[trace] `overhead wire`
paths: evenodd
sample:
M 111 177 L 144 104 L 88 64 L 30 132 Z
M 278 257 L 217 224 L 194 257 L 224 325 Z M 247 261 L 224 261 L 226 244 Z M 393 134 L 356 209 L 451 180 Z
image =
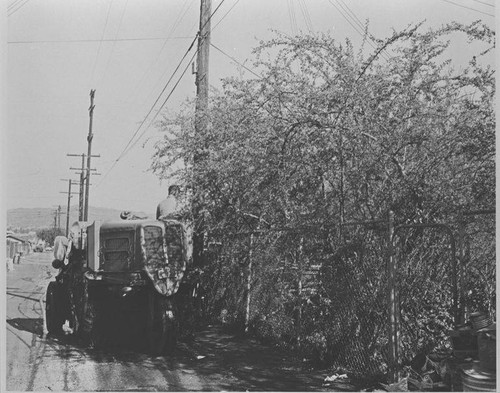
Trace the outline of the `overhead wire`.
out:
M 158 84 L 161 80 L 163 80 L 168 71 L 168 69 L 165 69 L 165 70 L 162 74 L 158 80 Z M 208 21 L 207 20 L 207 24 L 210 19 L 211 21 L 211 18 L 220 7 L 224 1 L 225 0 L 223 0 L 211 15 Z M 154 90 L 154 87 L 147 96 L 146 100 L 145 100 L 146 102 L 150 100 L 150 98 L 153 94 Z M 191 3 L 189 8 L 190 8 L 194 1 L 194 0 Z M 211 30 L 213 31 L 214 29 L 212 28 Z
M 146 121 L 149 115 L 154 107 L 156 102 L 152 107 L 149 113 L 145 117 L 139 126 L 127 145 L 117 159 L 113 163 L 111 167 L 104 175 L 99 183 L 96 187 L 100 185 L 107 176 L 114 168 L 119 161 L 135 146 L 145 133 L 154 121 L 169 99 L 175 90 L 189 67 L 191 62 L 197 54 L 198 50 L 197 49 L 184 69 L 181 75 L 163 103 L 157 111 L 155 115 L 151 120 L 148 125 L 134 142 L 132 144 L 132 141 Z
M 177 71 L 180 67 L 183 61 L 195 43 L 197 38 L 199 37 L 200 31 L 195 36 L 188 49 L 183 56 L 179 62 L 176 68 L 171 75 L 169 79 L 165 85 L 163 89 L 150 109 L 144 120 L 140 125 L 132 137 L 127 144 L 123 151 L 118 160 L 122 158 L 122 154 L 125 152 L 135 136 L 136 136 L 139 130 L 142 126 L 147 118 L 151 113 L 168 86 Z M 215 9 L 203 26 L 201 26 L 200 32 L 210 21 L 213 16 L 224 2 L 224 0 L 222 0 L 218 7 Z M 192 60 L 187 64 L 189 65 Z
M 77 43 L 100 42 L 110 42 L 141 41 L 168 40 L 187 39 L 191 39 L 193 36 L 178 36 L 176 37 L 156 37 L 134 38 L 127 38 L 105 39 L 87 39 L 65 40 L 33 40 L 11 41 L 7 41 L 7 44 L 19 44 L 50 43 Z
M 313 31 L 312 22 L 310 18 L 309 12 L 308 12 L 306 4 L 304 1 L 305 0 L 299 0 L 299 7 L 304 18 L 305 23 L 307 28 L 310 33 Z
M 217 27 L 233 9 L 240 1 L 241 0 L 237 0 L 231 7 L 221 18 L 214 26 L 212 29 L 212 31 L 216 29 Z
M 262 76 L 258 74 L 246 66 L 230 55 L 212 43 L 210 45 L 227 57 L 251 73 L 256 76 L 260 79 L 262 79 Z
M 293 35 L 296 35 L 297 33 L 297 27 L 295 15 L 292 2 L 290 1 L 292 0 L 287 0 L 287 6 L 290 23 L 291 27 L 291 31 Z
M 129 140 L 127 144 L 109 170 L 104 175 L 99 183 L 96 187 L 100 185 L 105 178 L 122 158 L 133 148 L 145 133 L 156 118 L 161 110 L 166 104 L 177 87 L 188 68 L 198 51 L 197 49 L 188 63 L 181 75 L 163 103 L 157 111 L 154 117 L 150 122 L 148 126 L 134 142 L 133 141 L 151 113 L 177 71 L 180 67 L 183 61 L 192 48 L 200 33 L 211 20 L 215 14 L 226 0 L 222 0 L 206 21 L 201 27 L 199 31 L 194 38 L 188 49 L 182 58 L 163 89 L 143 120 L 138 127 L 131 138 Z
M 260 80 L 265 81 L 265 78 L 255 72 L 224 51 L 223 50 L 212 43 L 211 42 L 211 46 L 233 61 L 240 66 L 248 71 L 254 75 Z M 283 94 L 283 91 L 278 87 L 273 84 L 269 85 L 277 92 L 280 94 Z M 281 102 L 282 105 L 290 112 L 291 112 L 290 108 L 283 102 Z
M 121 29 L 122 24 L 124 15 L 128 4 L 128 0 L 126 0 L 125 4 L 122 11 L 119 23 L 118 28 L 115 35 L 115 39 L 112 46 L 110 54 L 103 73 L 101 79 L 101 80 L 105 78 L 112 57 L 116 44 L 116 40 Z
M 487 3 L 479 0 L 472 0 L 478 3 L 486 5 L 494 8 L 495 6 L 492 4 Z
M 479 13 L 493 17 L 494 17 L 494 15 L 489 13 L 478 10 L 474 8 L 462 5 L 449 0 L 441 0 L 443 1 L 450 4 L 466 9 L 468 9 Z
M 91 86 L 92 85 L 94 77 L 96 67 L 99 56 L 101 50 L 102 44 L 104 37 L 105 32 L 108 24 L 111 8 L 114 0 L 110 0 L 110 1 L 107 13 L 104 27 L 102 33 L 101 38 L 98 49 L 96 55 L 93 67 L 90 82 Z
M 149 65 L 144 71 L 143 75 L 138 80 L 133 90 L 138 91 L 139 86 L 143 83 L 147 75 L 149 75 L 151 70 L 155 64 L 157 64 L 166 45 L 168 41 L 168 39 L 173 33 L 188 11 L 191 7 L 195 0 L 191 0 L 191 3 L 184 2 L 182 7 L 178 15 L 169 31 L 165 40 L 156 57 Z M 188 5 L 184 11 L 184 4 L 188 4 Z M 161 80 L 165 74 L 164 72 L 159 80 Z
M 347 13 L 347 11 L 342 7 L 340 3 L 335 4 L 332 0 L 328 0 L 329 2 L 341 15 L 362 38 L 365 38 L 365 33 L 363 33 L 364 27 L 356 16 L 356 19 L 355 19 Z M 373 49 L 377 49 L 377 46 L 371 41 L 370 37 L 366 37 L 367 42 Z M 386 53 L 382 52 L 381 54 L 387 62 L 390 59 Z
M 9 10 L 8 11 L 8 16 L 10 16 L 12 15 L 20 9 L 29 2 L 29 0 L 25 0 L 23 3 L 19 2 L 16 6 L 17 6 L 17 8 Z
M 343 0 L 338 0 L 339 4 L 341 3 L 345 6 L 345 10 L 346 8 L 348 13 L 349 14 L 353 17 L 359 27 L 360 26 L 363 30 L 365 27 L 364 25 L 354 12 Z
M 198 50 L 197 49 L 186 66 L 182 72 L 176 83 L 172 88 L 170 92 L 156 112 L 154 116 L 150 121 L 148 125 L 143 131 L 140 136 L 136 140 L 124 153 L 125 156 L 139 141 L 156 119 L 159 114 L 161 111 L 165 106 L 173 93 L 182 79 L 194 58 L 198 52 Z
M 154 108 L 159 101 L 162 95 L 165 91 L 186 57 L 191 50 L 196 41 L 197 37 L 198 37 L 198 33 L 197 33 L 188 49 L 186 51 L 175 69 L 172 73 L 169 79 L 155 101 L 142 121 L 130 139 L 120 155 L 116 161 L 120 160 L 123 156 L 124 153 L 130 145 L 142 126 L 145 122 L 148 117 L 152 112 Z
M 377 43 L 369 36 L 367 32 L 365 33 L 366 27 L 357 16 L 355 12 L 342 0 L 337 0 L 337 4 L 347 13 L 358 27 L 360 28 L 363 39 L 366 33 L 366 39 L 368 43 L 373 49 L 377 49 Z M 381 54 L 388 63 L 390 58 L 385 49 Z
M 22 2 L 26 0 L 14 0 L 12 3 L 7 6 L 7 10 L 10 10 L 14 8 Z

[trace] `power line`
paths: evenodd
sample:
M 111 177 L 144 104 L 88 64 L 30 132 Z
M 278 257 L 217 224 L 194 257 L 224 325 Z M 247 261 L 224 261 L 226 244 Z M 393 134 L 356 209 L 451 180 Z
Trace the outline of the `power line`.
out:
M 136 136 L 137 135 L 156 105 L 164 92 L 173 78 L 175 74 L 180 67 L 183 61 L 192 48 L 199 34 L 197 33 L 188 49 L 183 56 L 178 64 L 176 68 L 165 85 L 162 91 L 159 95 L 142 121 L 139 125 L 134 133 L 118 157 L 113 163 L 111 167 L 104 175 L 101 181 L 97 186 L 99 186 L 101 183 L 111 171 L 115 167 L 119 160 L 121 160 L 128 151 L 128 147 L 129 147 Z M 187 65 L 189 66 L 190 61 Z
M 231 11 L 239 2 L 241 0 L 237 0 L 235 4 L 227 11 L 215 26 L 211 28 L 211 31 L 214 31 L 215 29 L 222 21 Z M 210 20 L 211 18 L 220 7 L 222 4 L 224 0 L 223 0 L 215 10 L 212 14 L 209 19 Z M 164 72 L 158 80 L 159 81 L 161 81 L 163 79 L 167 72 L 167 70 L 164 71 Z M 153 88 L 150 93 L 148 95 L 146 101 L 148 101 L 154 90 Z
M 495 6 L 491 4 L 478 0 L 472 0 L 478 3 L 486 5 L 494 8 Z
M 478 0 L 472 0 L 478 3 L 480 3 L 494 8 L 495 6 L 491 4 Z
M 159 37 L 134 38 L 128 38 L 106 39 L 88 39 L 66 40 L 42 40 L 20 41 L 8 41 L 7 44 L 19 44 L 50 43 L 77 43 L 100 42 L 115 42 L 138 41 L 146 41 L 163 40 L 186 39 L 191 39 L 191 36 L 179 36 L 175 37 L 169 37 L 165 38 Z
M 9 11 L 16 7 L 18 5 L 23 1 L 25 0 L 14 0 L 11 4 L 7 6 L 7 10 L 9 10 Z
M 222 5 L 223 4 L 225 0 L 222 0 L 216 8 L 212 13 L 206 22 L 200 29 L 200 32 L 204 28 L 206 24 L 210 22 L 210 21 L 214 15 Z M 151 94 L 148 94 L 146 101 L 148 101 L 154 90 L 154 88 L 153 88 L 150 93 Z M 160 82 L 164 77 L 167 71 L 166 69 L 165 71 L 161 76 L 159 79 Z M 199 32 L 198 32 L 195 37 L 194 40 L 199 36 Z M 163 90 L 160 94 L 161 95 L 167 86 L 165 86 Z M 160 98 L 159 96 L 157 100 Z M 172 74 L 171 79 L 173 76 Z M 193 45 L 192 43 L 191 46 Z
M 443 1 L 450 4 L 463 8 L 475 11 L 479 13 L 493 17 L 495 16 L 492 14 L 487 13 L 476 9 L 471 7 L 466 6 L 459 4 L 456 3 L 448 0 L 441 0 Z
M 355 24 L 359 27 L 361 31 L 360 35 L 364 38 L 365 34 L 361 32 L 365 32 L 365 26 L 360 20 L 351 8 L 342 0 L 337 0 L 337 4 L 342 8 Z M 373 49 L 377 49 L 376 43 L 371 37 L 367 36 L 366 38 L 368 43 Z M 382 55 L 386 61 L 390 61 L 390 56 L 386 55 L 386 50 L 384 50 L 382 54 Z
M 260 79 L 263 77 L 252 70 L 241 63 L 233 57 L 228 54 L 224 51 L 212 43 L 210 45 L 227 57 L 251 73 L 256 76 Z
M 225 18 L 233 9 L 240 1 L 241 0 L 237 0 L 230 9 L 226 12 L 212 29 L 213 32 L 215 29 Z
M 131 146 L 133 140 L 151 113 L 170 82 L 182 63 L 182 62 L 189 52 L 193 46 L 200 33 L 199 31 L 194 38 L 191 44 L 174 71 L 163 89 L 143 120 L 130 139 L 120 155 L 114 162 L 111 168 L 106 172 L 98 186 L 116 165 L 118 161 L 122 159 L 137 143 L 140 139 L 145 133 L 173 93 L 175 89 L 184 75 L 197 52 L 197 49 L 188 64 L 185 68 L 180 77 L 167 97 L 164 102 L 158 110 L 154 117 L 150 122 L 148 126 L 141 134 Z M 226 0 L 222 0 L 210 16 L 203 26 L 201 26 L 200 31 L 209 23 L 212 18 Z
M 128 0 L 126 0 L 125 4 L 122 11 L 119 23 L 118 28 L 115 35 L 115 41 L 113 41 L 113 46 L 112 44 L 111 52 L 108 58 L 104 71 L 102 75 L 101 80 L 105 77 L 112 57 L 116 44 L 116 39 L 121 29 L 122 24 L 124 15 L 128 4 Z
M 192 0 L 191 2 L 182 14 L 183 9 L 181 7 L 181 11 L 177 17 L 164 42 L 160 50 L 159 51 L 157 56 L 144 71 L 141 77 L 137 82 L 133 90 L 137 92 L 140 86 L 141 86 L 147 75 L 149 75 L 152 68 L 159 60 L 162 53 L 168 41 L 168 37 L 170 37 L 184 17 L 187 12 L 190 8 L 194 1 Z M 167 71 L 165 71 L 160 78 L 162 80 Z M 148 97 L 149 99 L 149 94 Z
M 97 62 L 100 52 L 101 49 L 104 36 L 107 26 L 112 5 L 113 4 L 113 0 L 111 0 L 109 4 L 108 10 L 104 27 L 102 33 L 100 42 L 94 63 L 94 64 L 91 76 L 90 83 L 92 84 L 94 77 L 94 73 L 96 68 Z
M 162 95 L 165 91 L 177 71 L 188 54 L 191 50 L 198 36 L 198 32 L 191 44 L 179 62 L 177 66 L 171 75 L 169 79 L 160 93 L 148 112 L 143 120 L 135 132 L 132 136 L 120 155 L 115 162 L 121 159 L 124 153 L 132 142 L 132 141 L 138 133 L 140 129 L 147 119 L 160 99 Z
M 332 0 L 328 0 L 331 5 L 337 9 L 337 10 L 343 17 L 359 35 L 363 38 L 365 38 L 365 35 L 362 31 L 364 28 L 359 21 L 359 20 L 356 16 L 356 19 L 358 19 L 359 27 L 361 28 L 361 32 L 355 24 L 357 24 L 356 20 L 351 16 L 347 13 L 347 11 L 343 8 L 342 7 L 340 3 L 338 3 L 338 7 Z M 376 45 L 372 43 L 370 37 L 366 37 L 367 38 L 367 42 L 373 49 L 377 49 Z M 391 59 L 384 53 L 386 52 L 382 52 L 381 54 L 387 62 Z
M 212 43 L 210 45 L 214 47 L 214 48 L 222 53 L 222 54 L 226 56 L 239 65 L 254 75 L 260 80 L 264 81 L 265 79 L 260 75 L 255 72 L 240 62 Z M 276 86 L 272 84 L 271 83 L 271 87 L 276 91 L 281 94 L 283 94 L 283 91 L 281 90 Z M 283 102 L 282 103 L 282 104 L 289 112 L 290 110 L 287 105 Z
M 29 0 L 25 0 L 27 1 L 24 1 L 24 3 L 19 2 L 17 5 L 19 5 L 18 7 L 13 10 L 7 10 L 11 12 L 7 14 L 9 15 L 7 16 L 11 16 L 12 15 L 20 9 L 29 2 Z
M 214 31 L 216 27 L 220 24 L 231 11 L 239 2 L 241 0 L 237 0 L 235 4 L 227 11 L 215 26 L 211 28 L 211 31 Z M 211 18 L 220 7 L 222 5 L 222 1 L 212 14 L 209 20 L 211 19 Z M 158 81 L 160 81 L 163 79 L 167 72 L 167 70 L 165 70 L 163 74 L 161 76 Z M 154 90 L 153 88 L 147 97 L 146 101 L 148 101 Z M 187 12 L 194 0 L 193 0 L 189 7 L 186 10 L 184 14 Z
M 120 155 L 114 162 L 110 169 L 105 173 L 100 183 L 96 187 L 100 185 L 101 183 L 121 159 L 135 146 L 149 128 L 165 105 L 177 87 L 188 68 L 189 68 L 190 64 L 198 52 L 197 49 L 184 69 L 181 75 L 163 103 L 157 111 L 155 115 L 148 125 L 134 142 L 130 144 L 144 123 L 154 107 L 156 103 L 152 106 L 150 112 L 146 116 L 139 126 L 127 145 L 124 149 Z
M 306 25 L 307 28 L 310 33 L 313 31 L 312 24 L 309 13 L 307 9 L 306 2 L 305 4 L 304 0 L 299 0 L 299 7 L 304 18 Z
M 291 0 L 287 0 L 287 7 L 290 21 L 291 27 L 291 31 L 293 35 L 297 35 L 297 26 L 295 14 L 295 11 L 293 7 L 293 2 L 292 4 Z
M 350 13 L 357 23 L 358 26 L 362 29 L 366 28 L 357 16 L 352 10 L 343 0 L 339 0 L 339 6 L 341 2 L 345 7 L 347 10 L 348 15 Z
M 125 156 L 138 142 L 149 128 L 151 125 L 155 120 L 160 112 L 164 107 L 179 84 L 197 53 L 198 51 L 197 49 L 184 69 L 181 75 L 167 97 L 166 98 L 160 107 L 157 111 L 155 115 L 148 125 L 143 131 L 140 136 L 136 140 L 128 149 L 128 150 L 124 152 Z

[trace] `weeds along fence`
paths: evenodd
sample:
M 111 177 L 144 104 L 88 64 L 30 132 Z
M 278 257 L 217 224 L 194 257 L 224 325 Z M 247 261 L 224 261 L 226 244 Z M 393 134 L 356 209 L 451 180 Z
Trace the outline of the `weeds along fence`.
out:
M 214 319 L 252 331 L 263 339 L 299 349 L 307 357 L 368 377 L 394 374 L 418 353 L 449 349 L 448 330 L 464 319 L 463 313 L 484 309 L 495 310 L 494 219 L 478 220 L 469 215 L 460 225 L 428 224 L 396 225 L 388 220 L 352 223 L 339 228 L 302 227 L 267 230 L 261 229 L 217 236 L 205 274 L 204 285 L 207 313 Z
M 342 235 L 343 240 L 339 247 L 339 228 L 285 228 L 278 230 L 259 230 L 218 238 L 216 243 L 219 248 L 207 267 L 206 276 L 211 278 L 205 284 L 207 313 L 226 323 L 232 323 L 253 331 L 264 339 L 300 349 L 305 356 L 355 372 L 371 375 L 386 373 L 388 367 L 387 290 L 386 258 L 387 246 L 387 225 L 382 222 L 345 226 Z
M 416 355 L 420 353 L 428 354 L 432 351 L 440 350 L 445 351 L 450 349 L 448 333 L 459 319 L 458 312 L 458 289 L 457 278 L 458 268 L 456 254 L 455 238 L 451 229 L 448 225 L 438 224 L 421 225 L 415 224 L 396 227 L 393 241 L 396 264 L 396 277 L 398 332 L 398 364 L 407 363 Z
M 458 221 L 460 272 L 461 290 L 460 294 L 461 302 L 460 310 L 462 321 L 472 312 L 478 311 L 489 314 L 493 319 L 496 314 L 496 235 L 495 227 L 495 210 L 479 210 L 477 211 L 466 211 L 461 214 Z

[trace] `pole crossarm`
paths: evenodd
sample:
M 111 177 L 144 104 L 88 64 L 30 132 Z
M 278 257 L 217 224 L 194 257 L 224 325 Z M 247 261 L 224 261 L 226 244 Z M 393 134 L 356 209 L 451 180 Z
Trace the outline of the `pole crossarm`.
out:
M 81 170 L 81 168 L 78 168 L 70 167 L 70 170 Z M 91 168 L 90 171 L 97 171 L 97 169 L 93 168 Z M 86 171 L 87 169 L 88 168 L 83 169 Z
M 74 157 L 82 157 L 82 156 L 86 157 L 88 155 L 84 153 L 80 154 L 67 154 L 67 156 Z M 101 158 L 100 154 L 92 154 L 91 157 Z

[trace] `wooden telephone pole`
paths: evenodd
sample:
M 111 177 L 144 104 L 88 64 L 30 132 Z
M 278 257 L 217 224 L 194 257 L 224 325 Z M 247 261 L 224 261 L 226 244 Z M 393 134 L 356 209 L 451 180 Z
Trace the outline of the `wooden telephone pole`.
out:
M 84 221 L 85 194 L 85 188 L 86 174 L 85 161 L 86 153 L 80 154 L 67 154 L 67 156 L 74 157 L 81 157 L 81 168 L 76 168 L 72 167 L 69 169 L 79 171 L 75 173 L 80 176 L 79 189 L 79 212 L 78 221 Z M 100 157 L 100 155 L 92 155 L 92 157 Z M 93 173 L 93 175 L 100 175 L 100 173 Z M 91 169 L 91 171 L 95 171 L 97 169 Z M 90 182 L 88 185 L 91 186 Z
M 68 181 L 69 185 L 69 188 L 67 192 L 59 192 L 62 193 L 68 194 L 67 208 L 66 227 L 66 237 L 68 237 L 69 233 L 70 210 L 70 206 L 72 195 L 73 194 L 77 194 L 79 193 L 72 192 L 71 189 L 72 184 L 80 184 L 77 182 L 75 182 L 70 179 L 60 179 L 63 181 Z
M 85 200 L 84 215 L 83 220 L 86 221 L 88 220 L 89 190 L 90 183 L 91 161 L 91 156 L 92 158 L 91 149 L 93 136 L 92 129 L 94 105 L 94 100 L 95 90 L 91 90 L 90 93 L 89 121 L 89 132 L 87 138 L 88 143 L 87 166 L 86 177 L 85 196 Z
M 198 42 L 198 48 L 196 78 L 197 95 L 195 113 L 195 134 L 202 135 L 206 133 L 208 125 L 208 119 L 206 111 L 208 107 L 209 67 L 210 32 L 211 4 L 211 0 L 201 0 L 200 13 L 200 26 Z M 193 202 L 193 218 L 194 222 L 193 241 L 193 264 L 198 267 L 203 265 L 203 255 L 205 224 L 204 216 L 202 211 L 203 201 L 203 190 L 198 187 L 194 183 L 193 188 L 194 201 Z M 199 146 L 194 156 L 195 183 L 200 168 L 204 159 L 205 146 Z

